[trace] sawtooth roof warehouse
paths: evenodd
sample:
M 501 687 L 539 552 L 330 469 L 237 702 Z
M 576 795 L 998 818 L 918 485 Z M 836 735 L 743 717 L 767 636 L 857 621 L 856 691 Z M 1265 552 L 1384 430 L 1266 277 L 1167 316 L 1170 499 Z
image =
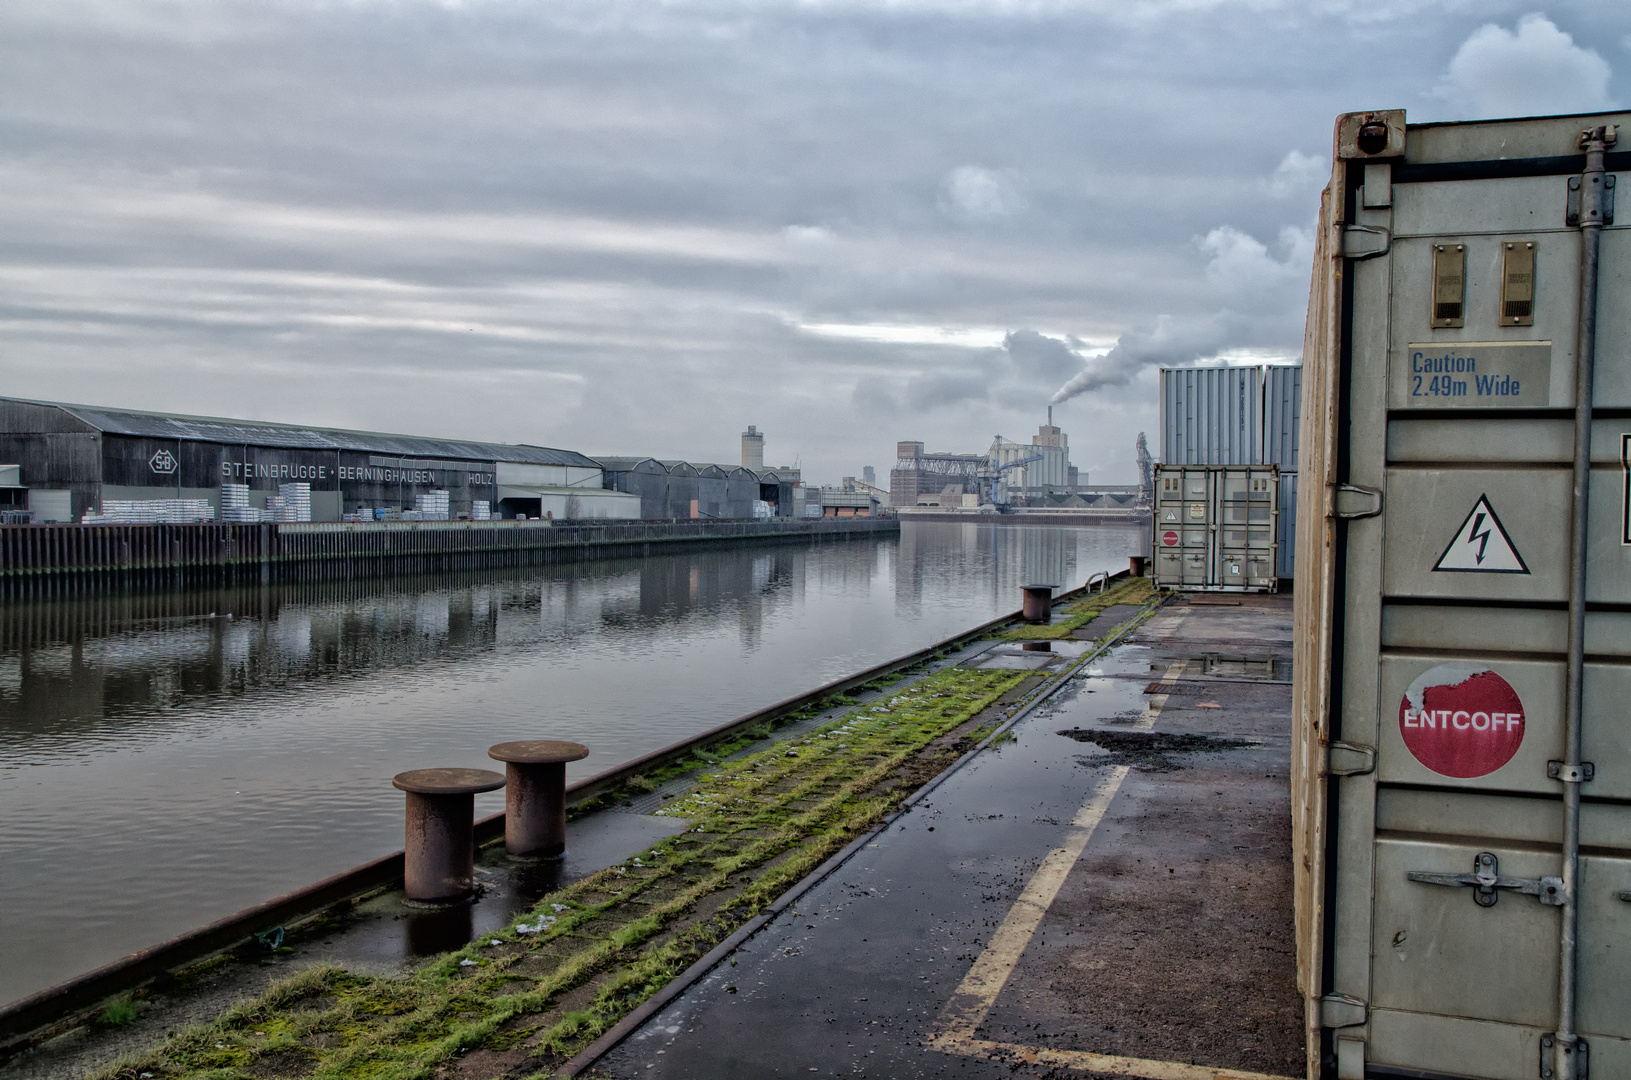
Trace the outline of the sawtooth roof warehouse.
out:
M 639 496 L 604 489 L 601 464 L 578 452 L 535 446 L 486 443 L 133 411 L 0 397 L 0 463 L 17 464 L 37 520 L 75 520 L 101 509 L 105 500 L 201 499 L 209 501 L 220 517 L 222 483 L 248 485 L 252 506 L 264 507 L 282 484 L 303 483 L 311 486 L 311 520 L 332 522 L 359 511 L 414 509 L 419 496 L 446 490 L 451 518 L 470 514 L 473 501 L 487 501 L 495 516 L 543 516 L 586 518 L 639 518 Z

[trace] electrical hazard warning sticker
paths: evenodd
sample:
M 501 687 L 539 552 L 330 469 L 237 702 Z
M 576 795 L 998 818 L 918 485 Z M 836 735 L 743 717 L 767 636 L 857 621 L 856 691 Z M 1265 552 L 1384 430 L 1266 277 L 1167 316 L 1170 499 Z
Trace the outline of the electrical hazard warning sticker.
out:
M 1496 672 L 1476 663 L 1447 663 L 1430 668 L 1411 683 L 1399 705 L 1399 725 L 1406 746 L 1417 760 L 1437 774 L 1458 778 L 1477 778 L 1495 771 L 1512 759 L 1523 742 L 1525 726 L 1524 706 L 1512 686 Z
M 1490 505 L 1486 496 L 1481 495 L 1449 544 L 1433 567 L 1433 571 L 1529 574 L 1529 569 Z
M 1180 519 L 1179 507 L 1169 505 L 1163 507 L 1161 519 L 1163 523 L 1178 523 Z

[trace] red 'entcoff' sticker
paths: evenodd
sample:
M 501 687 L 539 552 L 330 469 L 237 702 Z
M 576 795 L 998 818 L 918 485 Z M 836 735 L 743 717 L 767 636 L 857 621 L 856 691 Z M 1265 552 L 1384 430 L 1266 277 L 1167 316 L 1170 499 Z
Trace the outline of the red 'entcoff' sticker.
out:
M 1404 743 L 1417 760 L 1439 775 L 1460 778 L 1473 778 L 1487 775 L 1509 762 L 1523 742 L 1525 721 L 1523 704 L 1513 687 L 1495 671 L 1477 664 L 1447 663 L 1430 668 L 1411 683 L 1400 705 L 1399 724 Z

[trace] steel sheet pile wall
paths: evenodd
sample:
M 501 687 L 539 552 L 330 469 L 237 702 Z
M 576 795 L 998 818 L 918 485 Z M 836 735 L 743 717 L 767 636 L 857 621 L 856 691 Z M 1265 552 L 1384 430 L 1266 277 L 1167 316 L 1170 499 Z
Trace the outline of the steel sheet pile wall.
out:
M 1631 113 L 1406 127 L 1402 111 L 1340 117 L 1333 178 L 1324 200 L 1307 328 L 1300 501 L 1293 774 L 1298 969 L 1309 1012 L 1309 1076 L 1580 1080 L 1631 1075 L 1631 745 L 1624 708 L 1631 689 L 1631 310 L 1623 301 L 1631 264 L 1627 225 L 1610 226 L 1612 181 L 1631 175 L 1631 153 L 1613 150 L 1614 126 L 1631 122 Z
M 645 552 L 664 544 L 850 535 L 898 531 L 897 519 L 841 518 L 808 520 L 793 519 L 557 525 L 541 522 L 314 523 L 310 524 L 76 525 L 0 526 L 0 579 L 65 573 L 205 569 L 219 570 L 285 563 L 437 558 L 444 556 L 496 556 L 538 551 L 547 557 Z

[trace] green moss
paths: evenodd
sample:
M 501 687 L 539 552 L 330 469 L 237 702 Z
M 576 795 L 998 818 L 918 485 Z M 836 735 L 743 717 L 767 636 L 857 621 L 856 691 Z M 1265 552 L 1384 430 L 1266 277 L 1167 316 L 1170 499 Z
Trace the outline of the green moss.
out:
M 96 1018 L 99 1025 L 111 1027 L 122 1026 L 132 1023 L 138 1018 L 139 1013 L 134 1003 L 129 996 L 112 999 Z
M 937 737 L 977 715 L 1025 678 L 1025 673 L 952 669 L 927 677 L 886 698 L 853 710 L 813 732 L 716 767 L 658 813 L 687 819 L 688 831 L 551 895 L 517 923 L 540 928 L 524 935 L 513 926 L 438 959 L 405 980 L 365 976 L 329 968 L 302 974 L 204 1027 L 191 1029 L 119 1067 L 175 1080 L 245 1075 L 261 1052 L 297 1046 L 314 1057 L 313 1077 L 413 1080 L 428 1077 L 465 1050 L 527 1044 L 545 1071 L 597 1037 L 857 835 L 900 804 L 913 787 L 889 782 L 892 774 Z M 542 975 L 512 969 L 544 950 L 557 957 Z M 697 912 L 701 900 L 729 890 L 705 918 Z M 568 1010 L 559 1004 L 569 992 L 577 1004 Z M 497 954 L 485 944 L 496 939 L 505 945 Z
M 1067 638 L 1113 605 L 1145 605 L 1156 597 L 1149 579 L 1141 577 L 1125 581 L 1105 592 L 1094 594 L 1063 609 L 1069 617 L 1052 624 L 1022 626 L 1003 633 L 1001 637 L 1008 640 L 1042 640 Z

